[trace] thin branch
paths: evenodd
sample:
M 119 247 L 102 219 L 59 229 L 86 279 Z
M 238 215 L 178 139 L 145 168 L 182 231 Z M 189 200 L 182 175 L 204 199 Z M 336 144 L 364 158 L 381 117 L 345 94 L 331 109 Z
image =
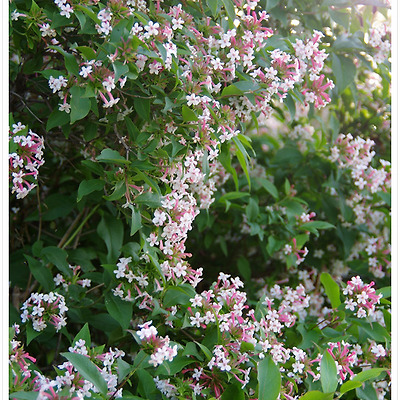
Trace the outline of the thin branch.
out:
M 30 112 L 35 119 L 43 125 L 44 125 L 44 122 L 39 118 L 35 115 L 35 114 L 29 107 L 24 100 L 22 96 L 21 96 L 17 93 L 13 91 L 11 91 L 11 94 L 19 98 L 22 103 L 26 109 Z

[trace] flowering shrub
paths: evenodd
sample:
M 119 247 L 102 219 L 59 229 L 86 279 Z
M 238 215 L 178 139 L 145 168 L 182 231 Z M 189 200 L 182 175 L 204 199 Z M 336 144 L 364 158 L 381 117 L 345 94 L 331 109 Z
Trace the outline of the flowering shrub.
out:
M 228 0 L 189 2 L 129 0 L 56 0 L 54 4 L 41 0 L 13 0 L 10 4 L 10 205 L 11 215 L 10 316 L 10 399 L 195 399 L 326 400 L 336 398 L 373 400 L 390 398 L 391 311 L 390 272 L 390 4 L 378 2 L 313 2 Z

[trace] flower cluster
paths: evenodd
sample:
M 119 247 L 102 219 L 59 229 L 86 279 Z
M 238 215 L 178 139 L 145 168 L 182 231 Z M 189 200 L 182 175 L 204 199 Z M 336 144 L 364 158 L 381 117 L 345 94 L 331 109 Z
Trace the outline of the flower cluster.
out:
M 335 145 L 331 149 L 331 153 L 330 160 L 338 163 L 340 168 L 349 168 L 355 185 L 361 190 L 367 188 L 371 193 L 375 193 L 380 190 L 387 191 L 390 187 L 390 162 L 384 160 L 380 160 L 381 168 L 377 169 L 370 165 L 375 153 L 372 148 L 375 144 L 373 140 L 359 137 L 354 138 L 351 134 L 340 134 L 337 139 Z
M 38 174 L 38 170 L 44 163 L 43 155 L 44 143 L 43 139 L 31 130 L 28 131 L 27 127 L 19 122 L 12 125 L 13 130 L 10 133 L 9 142 L 10 140 L 9 166 L 9 171 L 10 181 L 12 181 L 12 193 L 16 193 L 16 199 L 22 199 L 37 185 L 29 181 L 32 179 L 37 180 Z
M 391 45 L 389 40 L 384 40 L 384 36 L 390 35 L 390 28 L 386 25 L 383 24 L 378 27 L 373 28 L 369 30 L 368 40 L 368 44 L 373 47 L 376 52 L 372 57 L 375 64 L 380 64 L 388 60 L 390 53 Z
M 165 360 L 172 361 L 177 354 L 177 345 L 170 347 L 170 340 L 168 336 L 164 337 L 158 336 L 158 332 L 156 328 L 151 325 L 153 321 L 148 321 L 143 324 L 139 325 L 140 330 L 136 332 L 144 346 L 152 351 L 150 358 L 149 363 L 155 367 L 163 363 Z
M 63 276 L 62 274 L 58 273 L 53 279 L 56 286 L 60 286 L 60 285 L 66 290 L 68 290 L 68 287 L 72 284 L 76 284 L 82 286 L 82 288 L 89 287 L 91 286 L 91 280 L 86 278 L 84 279 L 79 279 L 80 277 L 80 273 L 81 267 L 79 266 L 75 266 L 69 265 L 69 267 L 72 271 L 73 275 L 71 276 Z
M 62 327 L 66 326 L 66 319 L 65 314 L 68 309 L 65 302 L 65 298 L 61 295 L 51 291 L 49 294 L 37 293 L 32 293 L 30 297 L 24 302 L 21 308 L 22 312 L 21 317 L 23 324 L 31 319 L 33 329 L 39 332 L 43 330 L 47 327 L 47 323 L 49 323 L 55 327 L 58 332 Z
M 57 377 L 53 379 L 48 378 L 36 371 L 37 376 L 34 380 L 34 390 L 38 392 L 38 399 L 64 399 L 79 400 L 87 397 L 91 397 L 94 393 L 98 393 L 98 388 L 92 383 L 84 378 L 76 369 L 71 362 L 67 361 L 62 364 L 57 366 Z M 98 351 L 89 349 L 84 339 L 79 339 L 69 349 L 69 353 L 77 353 L 83 355 L 91 360 L 96 366 L 107 384 L 107 391 L 109 396 L 115 394 L 115 398 L 122 398 L 122 389 L 117 390 L 118 378 L 117 360 L 121 358 L 126 354 L 122 351 L 117 349 L 112 350 L 111 347 L 108 352 L 98 354 Z
M 15 324 L 11 329 L 13 337 L 10 341 L 9 350 L 9 359 L 10 371 L 12 375 L 12 387 L 14 391 L 24 390 L 24 386 L 29 384 L 29 379 L 32 375 L 32 372 L 29 368 L 31 363 L 35 363 L 36 359 L 29 355 L 24 349 L 20 342 L 16 340 L 16 336 L 20 333 L 19 325 Z
M 346 304 L 345 308 L 353 311 L 358 318 L 363 318 L 374 313 L 376 307 L 380 302 L 381 297 L 382 299 L 382 294 L 378 295 L 372 287 L 375 283 L 364 284 L 364 283 L 358 275 L 347 282 L 347 286 L 343 289 L 343 293 L 346 297 L 345 304 Z

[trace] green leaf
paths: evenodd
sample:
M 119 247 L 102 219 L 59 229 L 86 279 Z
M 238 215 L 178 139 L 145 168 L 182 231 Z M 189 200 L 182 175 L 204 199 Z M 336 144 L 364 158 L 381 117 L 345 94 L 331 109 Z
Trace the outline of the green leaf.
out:
M 349 84 L 353 82 L 356 74 L 356 68 L 352 60 L 344 56 L 332 53 L 332 67 L 333 73 L 335 77 L 335 84 L 340 95 L 343 92 Z
M 71 121 L 70 120 L 70 114 L 67 113 L 63 111 L 59 111 L 58 109 L 54 109 L 52 113 L 50 114 L 46 124 L 46 130 L 48 131 L 56 127 L 65 125 L 66 124 Z
M 125 377 L 132 371 L 133 367 L 133 366 L 123 360 L 121 359 L 123 358 L 118 358 L 117 361 L 118 381 L 121 382 L 122 382 Z
M 198 119 L 198 118 L 195 112 L 185 105 L 183 105 L 182 108 L 182 115 L 183 121 L 187 122 L 190 121 L 197 121 Z
M 360 387 L 356 388 L 356 399 L 365 400 L 378 400 L 377 392 L 375 388 L 373 387 L 371 383 L 367 382 Z
M 79 66 L 73 54 L 66 53 L 64 56 L 65 62 L 65 66 L 68 72 L 72 75 L 79 76 Z
M 376 194 L 390 207 L 391 205 L 391 194 L 386 192 L 380 191 Z
M 89 358 L 84 355 L 76 353 L 65 353 L 61 353 L 65 358 L 73 364 L 73 365 L 83 377 L 85 379 L 91 382 L 103 395 L 107 395 L 107 384 L 100 372 L 98 368 Z
M 248 261 L 245 257 L 241 256 L 240 256 L 237 261 L 237 265 L 239 272 L 243 278 L 247 281 L 250 281 L 251 277 L 251 270 L 250 265 Z
M 113 201 L 118 200 L 126 193 L 126 189 L 125 182 L 123 181 L 118 181 L 115 186 L 114 190 L 112 194 L 108 196 L 103 196 L 103 198 L 109 201 Z
M 91 344 L 91 338 L 88 323 L 85 323 L 85 324 L 75 337 L 73 340 L 72 345 L 74 345 L 78 340 L 82 339 L 85 341 L 85 345 L 90 348 Z
M 243 91 L 233 84 L 226 87 L 222 90 L 221 96 L 224 97 L 239 96 L 243 95 Z
M 123 156 L 120 155 L 118 151 L 107 148 L 103 149 L 99 156 L 96 159 L 101 162 L 109 163 L 124 164 L 130 164 L 130 161 L 126 160 Z
M 70 124 L 72 124 L 79 120 L 83 119 L 89 113 L 91 106 L 90 99 L 84 97 L 84 89 L 77 86 L 70 87 L 71 101 L 71 110 L 70 114 L 71 120 Z
M 330 393 L 335 391 L 338 384 L 337 374 L 337 370 L 336 365 L 334 360 L 330 354 L 326 349 L 321 361 L 320 371 L 321 377 L 321 382 L 322 388 L 324 393 Z
M 371 368 L 373 369 L 366 370 L 359 373 L 353 376 L 352 381 L 364 382 L 370 379 L 373 379 L 378 377 L 381 373 L 385 371 L 386 372 L 389 370 L 385 368 Z
M 345 393 L 356 388 L 361 386 L 362 384 L 360 381 L 352 380 L 344 383 L 340 388 L 340 393 Z
M 340 290 L 339 286 L 333 279 L 329 273 L 323 272 L 320 277 L 320 280 L 324 287 L 326 293 L 331 303 L 332 307 L 333 308 L 337 308 L 339 307 L 341 303 L 340 298 Z
M 116 262 L 120 254 L 120 250 L 122 246 L 123 242 L 123 225 L 122 221 L 108 214 L 104 214 L 97 228 L 97 232 L 99 236 L 103 239 L 106 245 L 108 253 L 107 254 L 107 263 L 112 264 Z
M 276 400 L 280 392 L 281 384 L 281 374 L 278 367 L 274 362 L 270 356 L 266 356 L 263 360 L 259 362 L 258 369 L 258 400 Z
M 301 229 L 307 230 L 316 229 L 329 229 L 336 228 L 335 226 L 327 222 L 323 221 L 310 221 L 312 222 L 303 223 L 305 224 L 301 225 Z
M 223 393 L 221 397 L 221 400 L 244 400 L 245 396 L 244 392 L 241 388 L 240 384 L 236 383 L 231 383 Z
M 218 201 L 222 203 L 228 201 L 250 196 L 250 194 L 246 192 L 229 192 L 220 197 Z
M 288 109 L 291 117 L 292 122 L 293 121 L 295 116 L 296 110 L 296 105 L 291 95 L 289 93 L 284 100 L 284 103 Z
M 149 372 L 142 368 L 143 369 L 138 369 L 135 374 L 137 375 L 138 379 L 138 391 L 140 395 L 144 396 L 145 399 L 150 400 L 154 400 L 159 399 L 159 393 L 160 393 L 156 387 L 152 376 L 151 376 Z
M 266 4 L 265 11 L 267 11 L 267 12 L 278 5 L 279 4 L 279 0 L 266 0 Z
M 54 289 L 54 285 L 53 276 L 49 270 L 49 269 L 44 266 L 41 262 L 33 258 L 28 255 L 24 255 L 24 256 L 28 262 L 29 268 L 32 274 L 37 281 L 42 285 L 46 292 L 50 292 Z
M 333 393 L 323 393 L 319 391 L 311 391 L 305 394 L 306 395 L 301 396 L 299 400 L 329 400 L 333 399 L 334 395 Z
M 114 81 L 117 82 L 119 78 L 123 75 L 127 74 L 129 72 L 129 68 L 127 64 L 123 64 L 123 63 L 119 61 L 115 61 L 113 64 L 114 74 L 115 72 Z
M 142 223 L 141 214 L 139 210 L 135 207 L 132 206 L 131 208 L 132 212 L 131 227 L 130 236 L 133 236 L 138 230 L 142 228 Z
M 250 198 L 249 201 L 249 202 L 246 208 L 246 215 L 249 221 L 253 222 L 257 220 L 257 218 L 259 215 L 259 207 L 257 202 L 254 198 Z
M 236 16 L 233 2 L 230 0 L 222 0 L 222 2 L 224 5 L 226 11 L 229 18 L 232 22 L 236 19 Z
M 75 48 L 89 61 L 97 59 L 96 58 L 96 54 L 94 50 L 90 47 L 86 46 L 79 46 Z
M 82 5 L 78 4 L 76 4 L 75 3 L 74 8 L 81 11 L 91 18 L 96 24 L 100 25 L 101 23 L 102 22 L 98 19 L 97 14 L 92 11 L 89 7 Z
M 279 197 L 278 191 L 276 187 L 273 183 L 266 179 L 260 178 L 258 178 L 257 181 L 264 189 L 276 199 L 280 198 Z
M 185 356 L 177 356 L 171 361 L 165 361 L 159 366 L 155 372 L 155 375 L 174 375 L 180 372 L 186 366 L 196 361 L 195 359 L 189 358 Z
M 63 274 L 67 276 L 71 276 L 72 272 L 67 261 L 67 257 L 68 255 L 66 251 L 62 249 L 55 246 L 44 247 L 41 253 L 41 257 L 45 257 L 48 261 L 56 266 Z
M 206 2 L 211 11 L 212 14 L 214 18 L 215 18 L 217 14 L 220 7 L 220 1 L 218 0 L 206 0 Z
M 191 285 L 183 284 L 179 286 L 170 287 L 166 292 L 163 300 L 163 304 L 166 309 L 172 306 L 180 304 L 182 305 L 190 303 L 190 299 L 195 297 L 196 293 Z
M 106 183 L 102 180 L 98 179 L 93 179 L 89 180 L 83 180 L 80 184 L 78 189 L 77 202 L 80 202 L 83 197 L 93 192 L 102 190 L 105 184 Z
M 156 208 L 161 206 L 161 198 L 160 194 L 156 193 L 146 192 L 136 197 L 134 201 L 138 204 L 144 204 L 151 208 Z
M 30 392 L 21 391 L 19 392 L 10 393 L 9 397 L 10 399 L 27 400 L 37 400 L 38 396 L 38 391 Z
M 113 295 L 112 293 L 108 293 L 105 297 L 105 305 L 108 312 L 121 326 L 123 330 L 128 329 L 130 322 L 132 318 L 133 308 L 133 303 L 131 302 L 124 301 L 118 297 Z
M 151 102 L 150 99 L 135 98 L 134 101 L 134 107 L 139 117 L 149 122 L 150 122 L 150 106 Z

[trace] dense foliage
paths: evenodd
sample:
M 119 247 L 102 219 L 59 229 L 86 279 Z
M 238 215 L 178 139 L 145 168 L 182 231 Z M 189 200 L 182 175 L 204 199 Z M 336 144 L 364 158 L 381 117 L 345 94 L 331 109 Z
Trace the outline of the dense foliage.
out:
M 269 400 L 390 399 L 390 296 L 390 5 L 382 1 L 310 0 L 202 0 L 198 1 L 94 0 L 11 0 L 10 5 L 10 174 L 10 399 L 176 399 Z

